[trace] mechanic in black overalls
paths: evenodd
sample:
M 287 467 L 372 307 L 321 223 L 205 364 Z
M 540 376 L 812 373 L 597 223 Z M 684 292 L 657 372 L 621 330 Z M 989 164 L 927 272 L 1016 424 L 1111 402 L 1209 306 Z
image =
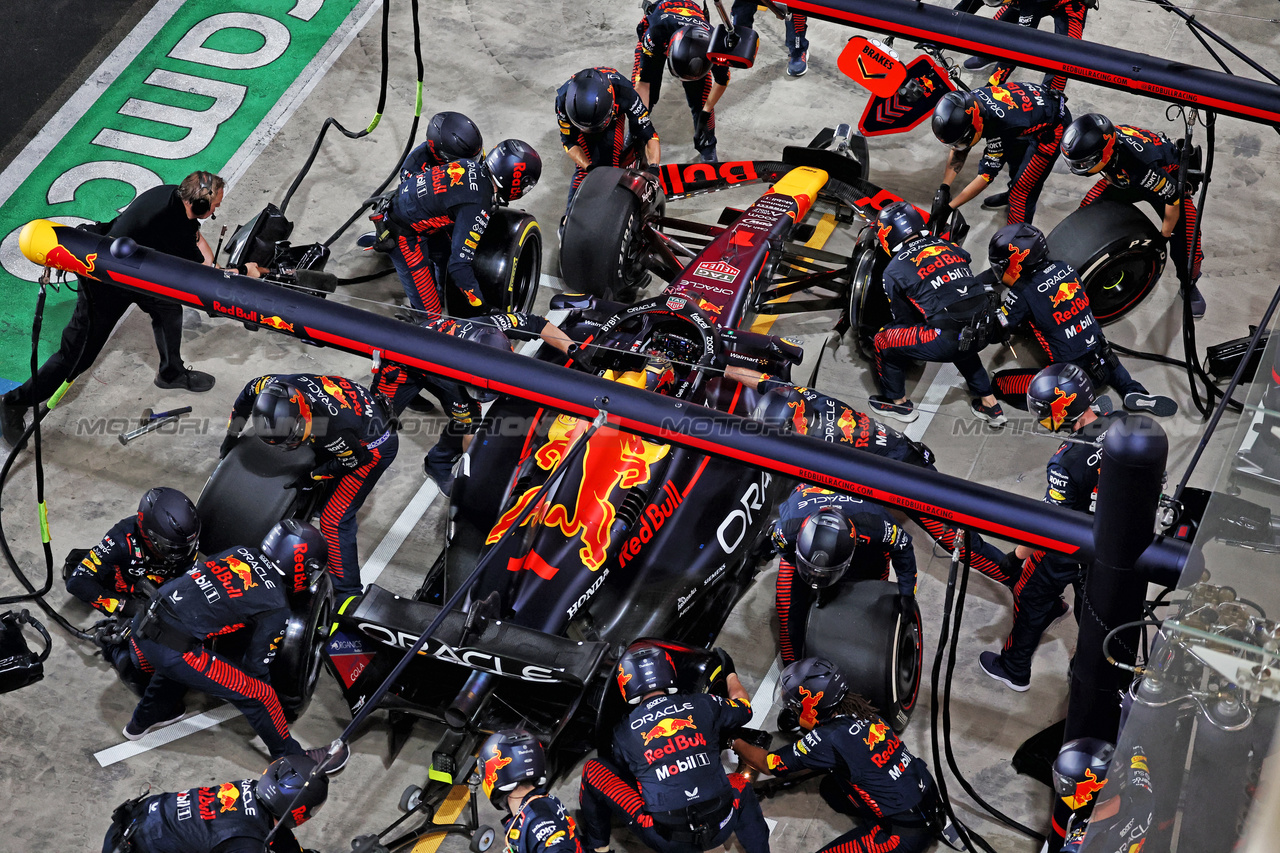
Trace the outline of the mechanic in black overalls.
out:
M 656 167 L 661 161 L 661 145 L 647 108 L 630 81 L 613 67 L 596 67 L 578 72 L 557 90 L 555 108 L 563 148 L 576 167 L 567 196 L 566 211 L 588 171 L 596 166 L 625 167 L 634 165 Z
M 581 790 L 583 847 L 603 853 L 609 849 L 611 811 L 628 821 L 631 831 L 644 843 L 660 853 L 694 853 L 723 845 L 735 832 L 746 853 L 768 853 L 768 830 L 752 787 L 740 773 L 726 776 L 719 758 L 722 731 L 745 725 L 752 713 L 747 695 L 725 654 L 722 658 L 729 700 L 709 693 L 677 694 L 675 667 L 667 651 L 648 642 L 633 643 L 618 663 L 617 680 L 625 700 L 636 707 L 615 729 L 613 739 L 614 760 L 597 756 L 584 766 Z
M 918 211 L 907 202 L 898 202 L 885 207 L 878 216 L 877 236 L 881 245 L 891 258 L 883 275 L 883 287 L 890 301 L 893 322 L 875 334 L 876 364 L 881 394 L 869 397 L 869 403 L 875 412 L 910 423 L 919 416 L 905 390 L 905 372 L 915 360 L 953 363 L 965 379 L 972 396 L 971 410 L 976 417 L 998 428 L 1008 420 L 993 394 L 989 377 L 978 355 L 982 342 L 966 340 L 967 330 L 993 297 L 992 286 L 976 281 L 970 267 L 970 255 L 963 249 L 928 232 Z
M 92 550 L 75 549 L 68 555 L 66 585 L 68 592 L 106 615 L 122 615 L 132 617 L 150 592 L 138 586 L 145 579 L 157 586 L 190 568 L 197 552 L 201 523 L 193 503 L 179 490 L 166 487 L 151 488 L 142 498 L 136 514 L 115 523 Z
M 1089 300 L 1075 269 L 1063 261 L 1051 260 L 1044 232 L 1031 224 L 1021 223 L 1000 228 L 989 243 L 990 270 L 980 275 L 983 280 L 1002 283 L 1009 287 L 1001 306 L 992 313 L 1005 335 L 1028 321 L 1036 339 L 1050 363 L 1072 362 L 1086 371 L 1096 390 L 1109 385 L 1122 396 L 1125 409 L 1165 417 L 1176 414 L 1178 406 L 1172 399 L 1148 393 L 1147 389 L 1133 378 L 1111 348 L 1093 314 Z M 1027 389 L 1039 368 L 999 370 L 994 379 L 997 396 L 1021 409 L 1025 404 Z
M 832 810 L 860 818 L 860 825 L 821 848 L 820 853 L 868 853 L 872 851 L 915 853 L 926 850 L 940 835 L 946 820 L 938 815 L 940 807 L 934 782 L 923 760 L 911 754 L 893 730 L 864 698 L 850 691 L 844 677 L 829 660 L 813 657 L 795 662 L 784 669 L 779 678 L 779 697 L 798 719 L 805 734 L 797 742 L 771 753 L 738 738 L 732 747 L 749 765 L 780 777 L 802 770 L 825 771 L 819 791 Z
M 477 758 L 482 775 L 481 788 L 494 807 L 504 814 L 503 823 L 509 853 L 581 853 L 582 849 L 574 822 L 559 799 L 547 793 L 548 783 L 545 755 L 541 743 L 524 729 L 507 729 L 493 733 L 481 746 Z
M 881 505 L 802 483 L 779 505 L 779 516 L 770 529 L 770 539 L 780 558 L 775 593 L 782 661 L 789 665 L 804 656 L 805 627 L 812 601 L 830 599 L 838 583 L 869 579 L 887 580 L 891 564 L 900 595 L 910 599 L 915 595 L 917 570 L 911 537 Z
M 290 755 L 274 760 L 258 779 L 231 781 L 212 786 L 192 788 L 182 792 L 153 794 L 123 803 L 113 814 L 113 822 L 105 837 L 101 853 L 263 853 L 266 837 L 279 824 L 269 849 L 273 853 L 303 853 L 291 830 L 310 819 L 327 798 L 328 778 L 322 773 L 306 784 L 317 763 L 306 755 Z
M 399 443 L 390 411 L 369 389 L 340 376 L 303 374 L 269 375 L 248 382 L 233 405 L 220 455 L 225 456 L 234 445 L 251 415 L 254 433 L 266 443 L 292 450 L 309 443 L 315 454 L 316 467 L 310 472 L 313 481 L 334 480 L 333 487 L 320 512 L 320 529 L 328 546 L 329 573 L 339 600 L 362 593 L 357 550 L 357 513 L 380 477 L 395 459 Z
M 987 5 L 999 6 L 992 20 L 1005 21 L 1036 30 L 1045 15 L 1053 17 L 1055 31 L 1058 35 L 1081 40 L 1088 8 L 1097 6 L 1097 0 L 987 0 Z M 1008 80 L 1017 66 L 1001 62 L 994 70 L 987 85 L 1001 85 Z M 976 71 L 991 65 L 996 60 L 985 56 L 974 56 L 962 63 L 967 70 Z M 1046 73 L 1043 83 L 1050 88 L 1059 91 L 1064 90 L 1067 79 L 1065 74 Z
M 1192 195 L 1193 186 L 1188 182 L 1179 195 L 1177 177 L 1181 156 L 1181 149 L 1163 133 L 1125 125 L 1113 125 L 1104 115 L 1089 113 L 1072 122 L 1062 137 L 1062 153 L 1071 171 L 1078 175 L 1099 175 L 1100 179 L 1083 198 L 1081 208 L 1102 199 L 1131 203 L 1142 201 L 1151 205 L 1161 222 L 1161 235 L 1171 242 L 1171 252 L 1178 269 L 1187 269 L 1190 260 L 1193 317 L 1200 318 L 1205 314 L 1205 301 L 1196 284 L 1201 275 L 1202 247 L 1196 226 L 1198 214 Z
M 446 306 L 438 267 L 445 267 L 449 281 L 462 293 L 474 314 L 486 313 L 482 292 L 473 268 L 476 248 L 486 229 L 495 204 L 515 201 L 535 185 L 541 173 L 541 160 L 529 144 L 511 139 L 498 143 L 482 160 L 464 159 L 433 167 L 403 180 L 391 202 L 388 218 L 396 237 L 396 249 L 390 255 L 412 307 L 432 319 L 442 316 Z
M 1009 161 L 1014 180 L 1009 191 L 1008 224 L 1033 221 L 1039 195 L 1057 157 L 1064 130 L 1071 121 L 1064 94 L 1046 86 L 1029 83 L 1009 83 L 1005 86 L 986 86 L 966 93 L 948 92 L 935 107 L 931 125 L 934 135 L 955 152 L 966 152 L 980 140 L 986 141 L 977 176 L 950 201 L 951 209 L 958 208 L 982 192 L 1001 171 L 1008 152 L 1021 151 L 1018 162 Z M 943 178 L 943 184 L 953 184 L 964 158 L 951 156 Z
M 729 68 L 712 64 L 706 55 L 711 40 L 711 30 L 704 5 L 694 0 L 659 0 L 646 6 L 646 16 L 638 25 L 632 78 L 640 98 L 649 109 L 655 107 L 659 99 L 664 63 L 675 77 L 682 81 L 686 98 L 694 123 L 694 145 L 705 162 L 717 162 L 717 144 L 714 109 L 730 81 Z
M 1063 443 L 1048 463 L 1045 502 L 1093 515 L 1101 458 L 1101 445 L 1115 417 L 1097 415 L 1091 408 L 1096 396 L 1087 373 L 1073 363 L 1049 365 L 1034 378 L 1027 392 L 1028 408 L 1041 425 L 1053 431 L 1070 430 L 1070 440 Z M 1084 581 L 1085 565 L 1057 552 L 1039 551 L 1019 545 L 1016 553 L 1024 562 L 1022 574 L 1015 588 L 1015 613 L 1013 627 L 1000 653 L 985 651 L 980 654 L 980 667 L 991 677 L 1020 692 L 1028 691 L 1032 657 L 1044 631 L 1070 610 L 1061 596 L 1067 585 L 1074 586 L 1078 601 Z
M 836 399 L 810 388 L 793 386 L 764 374 L 755 374 L 731 366 L 725 375 L 764 392 L 752 416 L 766 423 L 791 423 L 796 431 L 833 443 L 841 443 L 872 454 L 936 472 L 935 458 L 930 448 Z M 968 560 L 973 568 L 1011 589 L 1017 577 L 1013 559 L 971 531 Z M 921 515 L 909 514 L 948 554 L 954 551 L 962 532 L 936 519 Z
M 476 160 L 483 156 L 483 140 L 481 132 L 470 118 L 458 112 L 444 111 L 436 114 L 428 122 L 423 141 L 406 156 L 400 168 L 400 178 L 402 182 L 437 166 L 443 166 L 450 162 L 463 159 Z
M 795 77 L 805 75 L 807 68 L 809 42 L 806 37 L 807 29 L 807 16 L 800 12 L 788 11 L 784 20 L 785 37 L 784 42 L 788 50 L 789 58 L 787 68 L 787 75 Z M 754 28 L 754 16 L 759 4 L 758 0 L 734 0 L 731 11 L 731 18 L 735 27 Z

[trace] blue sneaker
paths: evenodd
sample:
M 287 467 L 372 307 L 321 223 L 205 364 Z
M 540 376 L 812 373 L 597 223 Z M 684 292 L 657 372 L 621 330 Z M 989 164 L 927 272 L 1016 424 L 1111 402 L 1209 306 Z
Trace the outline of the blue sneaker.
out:
M 1004 684 L 1011 689 L 1018 692 L 1026 692 L 1029 688 L 1029 679 L 1020 681 L 1013 678 L 1005 669 L 997 653 L 990 651 L 985 651 L 980 654 L 979 664 L 982 670 L 990 677 Z
M 807 71 L 807 50 L 798 54 L 794 54 L 790 57 L 787 68 L 787 75 L 795 77 L 803 76 Z

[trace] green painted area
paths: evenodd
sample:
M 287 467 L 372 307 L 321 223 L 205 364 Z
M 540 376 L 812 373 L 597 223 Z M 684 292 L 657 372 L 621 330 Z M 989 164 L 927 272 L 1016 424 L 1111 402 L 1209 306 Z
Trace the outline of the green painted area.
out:
M 16 231 L 33 218 L 47 218 L 70 222 L 110 219 L 135 197 L 135 187 L 121 180 L 97 177 L 77 187 L 70 202 L 49 203 L 50 188 L 70 168 L 109 160 L 150 170 L 162 183 L 177 183 L 194 170 L 222 171 L 355 8 L 360 0 L 326 0 L 309 22 L 290 17 L 296 0 L 187 0 L 57 143 L 50 155 L 37 165 L 0 209 L 0 235 L 15 235 L 10 242 L 16 252 Z M 6 254 L 0 273 L 0 378 L 19 381 L 29 375 L 31 331 L 39 268 L 22 258 Z M 188 41 L 185 46 L 247 57 L 280 45 L 284 50 L 267 64 L 239 69 L 218 66 L 235 62 L 214 59 L 208 64 L 172 55 L 188 33 L 206 26 L 209 18 L 236 13 L 274 21 L 287 30 L 287 38 L 273 42 L 252 28 L 228 26 L 208 32 L 202 42 Z M 41 360 L 54 349 L 74 304 L 75 295 L 64 287 L 60 293 L 51 293 L 46 306 L 40 353 Z M 136 143 L 123 142 L 114 147 L 93 141 L 105 129 L 173 143 L 190 138 L 201 143 L 180 157 L 173 149 L 144 154 Z M 205 112 L 204 128 L 180 127 L 165 121 L 167 108 Z M 184 75 L 192 80 L 174 78 L 167 84 L 152 77 L 157 72 Z M 212 223 L 204 228 L 210 244 L 217 243 Z M 206 118 L 214 114 L 226 117 L 218 123 Z M 131 98 L 143 103 L 126 108 Z M 279 26 L 262 28 L 283 34 Z M 218 22 L 238 22 L 224 16 Z

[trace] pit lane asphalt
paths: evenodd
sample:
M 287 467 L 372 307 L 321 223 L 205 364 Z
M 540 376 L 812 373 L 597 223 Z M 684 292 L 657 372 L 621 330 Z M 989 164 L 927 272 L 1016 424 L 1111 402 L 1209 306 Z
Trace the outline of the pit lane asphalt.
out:
M 187 312 L 184 346 L 188 361 L 218 376 L 218 386 L 207 396 L 160 392 L 151 385 L 155 355 L 145 319 L 126 317 L 103 357 L 46 422 L 46 475 L 55 557 L 91 544 L 152 485 L 173 485 L 195 496 L 214 465 L 226 409 L 243 382 L 265 371 L 332 371 L 359 379 L 369 368 L 357 359 Z M 92 755 L 119 743 L 134 700 L 90 649 L 51 628 L 56 643 L 43 683 L 0 697 L 7 760 L 0 764 L 0 797 L 7 803 L 7 849 L 97 849 L 112 807 L 147 784 L 166 790 L 255 775 L 266 762 L 239 718 L 102 768 Z M 554 88 L 580 68 L 604 63 L 628 69 L 638 11 L 633 4 L 591 0 L 526 6 L 486 0 L 423 3 L 424 49 L 428 65 L 424 112 L 455 108 L 476 118 L 490 143 L 511 135 L 529 140 L 544 155 L 544 176 L 526 205 L 553 235 L 570 170 L 558 150 L 551 105 Z M 983 579 L 974 578 L 968 603 L 952 698 L 955 753 L 971 781 L 1008 813 L 1043 829 L 1049 790 L 1013 773 L 1008 761 L 1020 741 L 1063 716 L 1066 663 L 1076 636 L 1069 619 L 1049 632 L 1036 657 L 1031 691 L 1016 695 L 977 671 L 978 651 L 999 646 L 1010 625 L 1009 596 Z M 1259 126 L 1223 119 L 1218 125 L 1218 165 L 1204 221 L 1206 318 L 1197 327 L 1202 345 L 1240 336 L 1269 298 L 1277 273 L 1274 180 L 1280 144 Z M 783 144 L 803 144 L 824 126 L 858 119 L 866 98 L 836 71 L 835 57 L 850 31 L 813 21 L 810 72 L 800 79 L 786 78 L 780 23 L 760 14 L 761 52 L 755 69 L 736 73 L 718 114 L 721 158 L 775 158 Z M 385 117 L 376 134 L 358 142 L 330 138 L 290 208 L 297 242 L 324 238 L 337 227 L 396 160 L 407 132 L 414 92 L 407 3 L 393 7 L 392 88 Z M 229 193 L 219 220 L 242 222 L 268 201 L 279 202 L 327 115 L 355 128 L 367 124 L 377 96 L 379 40 L 376 16 Z M 937 412 L 924 435 L 943 471 L 1035 497 L 1043 492 L 1043 466 L 1057 442 L 1010 428 L 1000 433 L 975 427 L 958 384 L 930 385 L 937 369 L 929 367 L 913 386 L 914 400 L 937 399 Z M 424 725 L 391 767 L 385 767 L 385 725 L 377 719 L 356 742 L 350 766 L 332 784 L 330 802 L 299 834 L 306 847 L 346 851 L 350 838 L 391 822 L 403 786 L 422 783 L 434 741 Z M 1190 35 L 1148 4 L 1111 0 L 1089 18 L 1087 38 L 1209 65 Z M 409 422 L 399 458 L 375 491 L 361 517 L 360 552 L 367 561 L 424 482 L 417 461 L 433 441 L 431 418 Z M 923 126 L 908 134 L 871 139 L 872 180 L 920 204 L 928 203 L 942 171 L 943 152 Z M 771 601 L 773 572 L 770 567 L 731 617 L 722 636 L 750 690 L 756 691 L 773 658 Z M 776 851 L 813 850 L 847 829 L 845 820 L 829 813 L 812 786 L 764 803 Z M 1168 278 L 1137 312 L 1106 331 L 1118 343 L 1180 355 L 1176 289 Z M 389 561 L 380 583 L 409 594 L 439 549 L 445 509 L 435 501 Z M 1130 360 L 1129 367 L 1151 390 L 1174 395 L 1184 412 L 1164 423 L 1172 442 L 1170 472 L 1179 476 L 1199 433 L 1183 376 L 1171 368 Z M 24 567 L 40 565 L 29 455 L 18 464 L 5 499 L 5 529 Z M 1131 124 L 1181 132 L 1163 119 L 1165 106 L 1073 81 L 1066 87 L 1075 115 L 1095 108 Z M 1270 18 L 1272 3 L 1204 3 L 1203 19 L 1275 68 L 1274 25 L 1211 14 L 1214 10 Z M 121 449 L 113 434 L 91 432 L 93 422 L 193 404 L 189 433 L 152 435 Z M 329 741 L 349 719 L 334 682 L 325 674 L 310 709 L 294 730 L 307 747 Z M 874 388 L 868 366 L 844 346 L 825 362 L 817 386 L 858 406 Z M 936 642 L 947 562 L 918 543 L 928 665 Z M 667 161 L 693 159 L 688 117 L 679 94 L 670 86 L 655 112 Z M 1067 215 L 1090 185 L 1058 166 L 1045 189 L 1036 223 L 1047 229 Z M 758 188 L 680 203 L 680 213 L 713 219 L 722 205 L 744 206 Z M 378 263 L 352 247 L 358 226 L 336 245 L 333 271 L 359 275 Z M 983 212 L 972 202 L 965 211 L 975 228 L 967 244 L 979 257 L 1004 214 Z M 929 761 L 927 684 L 905 741 Z M 1002 851 L 1031 851 L 1035 844 L 980 819 L 976 826 Z M 403 298 L 393 277 L 340 293 L 383 303 Z M 832 317 L 802 316 L 778 322 L 775 331 L 801 334 L 829 329 Z M 83 624 L 90 615 L 57 589 L 49 601 Z M 1222 456 L 1219 439 L 1192 484 L 1210 483 Z M 571 776 L 556 791 L 572 805 L 578 785 Z M 991 368 L 1013 359 L 992 347 L 983 355 Z M 555 237 L 549 236 L 545 271 L 557 271 Z M 614 849 L 641 850 L 637 842 L 616 831 Z M 848 251 L 849 236 L 842 233 L 827 248 Z M 188 701 L 193 712 L 210 706 L 195 694 Z M 962 794 L 956 803 L 966 817 L 975 811 Z M 5 575 L 0 591 L 14 594 L 18 586 Z M 441 849 L 462 850 L 464 841 L 451 837 Z M 481 803 L 481 818 L 496 823 L 496 813 Z M 84 61 L 69 73 L 87 79 Z M 126 16 L 150 4 L 127 4 Z M 102 55 L 97 41 L 84 54 Z

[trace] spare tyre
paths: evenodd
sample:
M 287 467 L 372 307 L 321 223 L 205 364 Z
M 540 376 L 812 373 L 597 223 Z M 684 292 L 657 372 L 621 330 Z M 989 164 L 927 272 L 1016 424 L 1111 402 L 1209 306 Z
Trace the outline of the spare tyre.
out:
M 1050 258 L 1070 263 L 1076 269 L 1095 317 L 1102 326 L 1116 321 L 1134 308 L 1152 291 L 1160 277 L 1167 259 L 1167 242 L 1149 218 L 1132 204 L 1101 200 L 1076 210 L 1054 228 L 1047 236 Z
M 612 167 L 596 167 L 585 176 L 569 209 L 561 237 L 560 267 L 567 291 L 586 293 L 610 301 L 630 301 L 650 282 L 650 272 L 644 263 L 645 245 L 640 199 L 629 189 L 619 184 L 619 169 Z
M 848 317 L 853 344 L 858 354 L 869 361 L 874 361 L 875 353 L 874 338 L 877 332 L 892 320 L 890 303 L 883 287 L 882 277 L 889 260 L 888 255 L 882 251 L 875 239 L 875 228 L 869 226 L 860 233 L 849 262 L 850 279 Z
M 524 211 L 500 206 L 492 212 L 490 221 L 476 248 L 473 267 L 486 304 L 490 310 L 504 312 L 532 310 L 540 282 L 542 255 L 542 240 L 540 228 L 536 219 Z M 454 316 L 468 316 L 475 313 L 475 308 L 458 306 L 463 313 Z M 461 298 L 461 294 L 455 286 L 448 289 L 450 299 Z
M 806 656 L 820 656 L 832 661 L 845 676 L 852 690 L 866 697 L 899 733 L 905 728 L 915 707 L 921 678 L 923 651 L 920 613 L 914 599 L 900 598 L 896 584 L 878 580 L 863 580 L 839 585 L 830 601 L 810 607 L 805 635 Z

